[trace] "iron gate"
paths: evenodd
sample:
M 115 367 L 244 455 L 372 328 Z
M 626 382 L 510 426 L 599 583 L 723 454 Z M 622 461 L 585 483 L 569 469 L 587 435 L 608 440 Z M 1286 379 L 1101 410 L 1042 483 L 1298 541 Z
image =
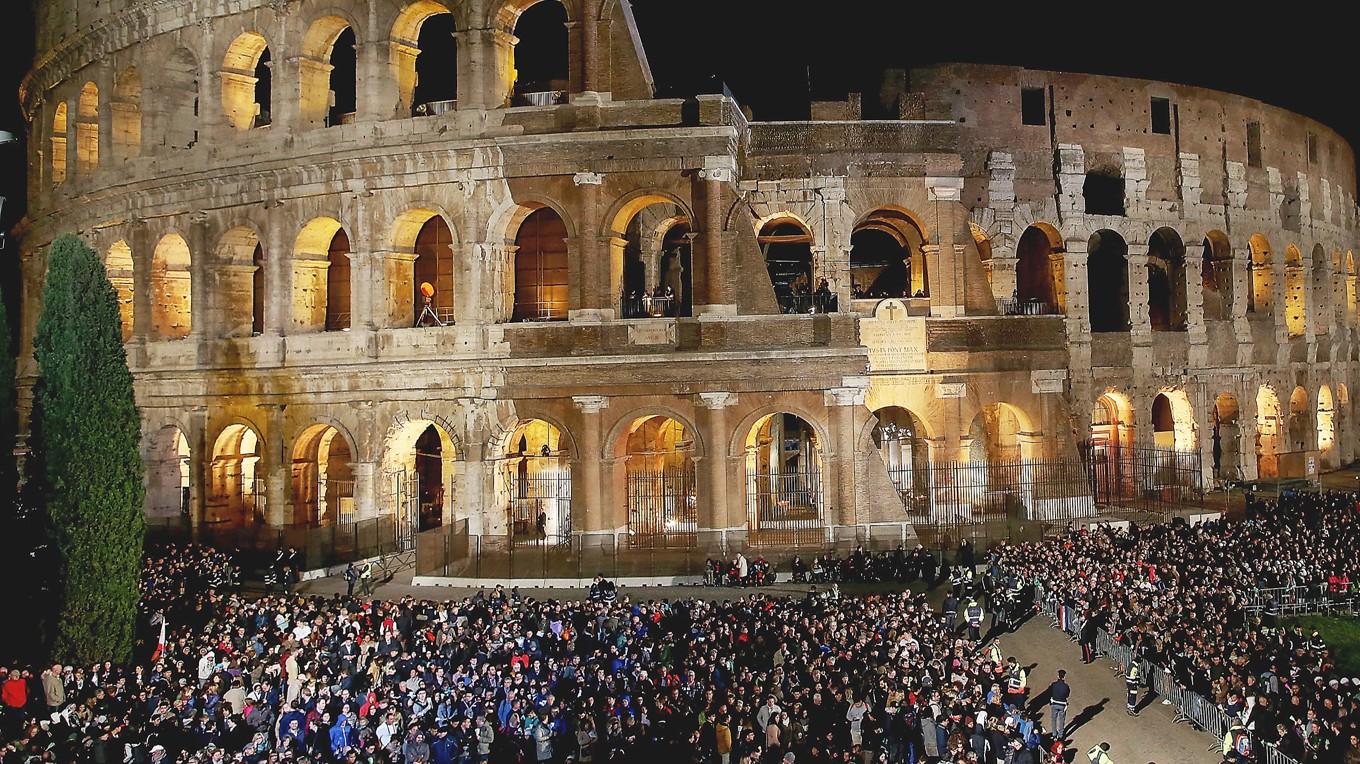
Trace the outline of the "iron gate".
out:
M 793 545 L 817 543 L 825 539 L 823 488 L 819 466 L 810 469 L 794 471 L 775 472 L 747 469 L 747 496 L 751 512 L 755 520 L 750 542 L 757 545 Z
M 538 466 L 531 457 L 524 460 L 529 468 L 509 472 L 507 479 L 509 491 L 507 527 L 511 542 L 517 544 L 571 544 L 571 474 L 568 466 L 557 463 L 555 458 L 550 466 Z
M 409 473 L 404 469 L 387 472 L 384 476 L 384 483 L 387 487 L 386 511 L 395 519 L 395 533 L 398 549 L 403 550 L 414 549 L 416 535 L 419 529 L 420 507 L 419 473 Z
M 694 463 L 687 461 L 686 465 L 650 471 L 628 471 L 626 477 L 629 545 L 641 547 L 687 547 L 695 545 L 697 537 L 697 495 Z

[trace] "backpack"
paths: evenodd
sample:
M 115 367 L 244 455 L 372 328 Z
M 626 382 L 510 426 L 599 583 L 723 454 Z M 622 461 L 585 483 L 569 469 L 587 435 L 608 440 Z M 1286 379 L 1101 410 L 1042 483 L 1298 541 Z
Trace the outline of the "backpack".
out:
M 1244 731 L 1234 732 L 1234 737 L 1232 741 L 1233 750 L 1240 756 L 1247 759 L 1251 758 L 1252 754 L 1251 736 Z

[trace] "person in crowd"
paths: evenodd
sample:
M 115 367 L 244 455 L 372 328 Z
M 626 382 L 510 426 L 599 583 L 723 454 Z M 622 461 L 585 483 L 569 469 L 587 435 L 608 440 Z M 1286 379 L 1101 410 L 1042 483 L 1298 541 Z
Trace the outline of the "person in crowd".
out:
M 1047 691 L 1051 713 L 1051 732 L 1055 739 L 1062 740 L 1066 738 L 1066 716 L 1071 690 L 1066 680 L 1067 671 L 1060 669 L 1057 673 L 1057 678 L 1050 685 Z

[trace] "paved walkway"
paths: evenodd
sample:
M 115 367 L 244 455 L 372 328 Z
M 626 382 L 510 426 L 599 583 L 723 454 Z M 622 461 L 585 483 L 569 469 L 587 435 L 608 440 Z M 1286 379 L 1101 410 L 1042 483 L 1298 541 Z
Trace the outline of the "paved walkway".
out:
M 1016 633 L 999 637 L 1003 655 L 1016 657 L 1021 665 L 1028 667 L 1031 697 L 1039 700 L 1060 669 L 1065 669 L 1072 690 L 1067 723 L 1075 762 L 1086 764 L 1085 752 L 1103 740 L 1111 743 L 1111 759 L 1120 764 L 1213 764 L 1222 760 L 1221 754 L 1208 751 L 1213 742 L 1209 736 L 1184 724 L 1173 724 L 1173 710 L 1155 698 L 1144 703 L 1139 717 L 1129 717 L 1125 707 L 1125 688 L 1122 676 L 1116 673 L 1114 664 L 1103 660 L 1088 665 L 1082 663 L 1079 647 L 1051 625 L 1048 619 L 1039 616 L 1029 619 Z M 1051 718 L 1046 705 L 1043 710 L 1044 727 L 1048 728 Z

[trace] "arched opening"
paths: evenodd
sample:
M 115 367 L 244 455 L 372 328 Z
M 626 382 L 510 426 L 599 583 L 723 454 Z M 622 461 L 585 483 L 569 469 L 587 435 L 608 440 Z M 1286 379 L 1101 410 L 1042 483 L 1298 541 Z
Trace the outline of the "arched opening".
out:
M 1297 386 L 1292 392 L 1289 402 L 1289 415 L 1288 424 L 1289 450 L 1296 452 L 1311 450 L 1312 432 L 1312 424 L 1309 419 L 1309 400 L 1306 390 L 1301 386 Z
M 208 523 L 234 525 L 264 524 L 266 520 L 259 435 L 251 426 L 233 423 L 222 430 L 213 446 L 206 511 Z
M 356 106 L 357 63 L 355 33 L 346 20 L 338 16 L 327 16 L 313 22 L 303 39 L 302 55 L 299 59 L 300 97 L 299 108 L 306 123 L 313 126 L 331 126 L 353 122 Z
M 1341 466 L 1345 461 L 1353 457 L 1351 450 L 1347 445 L 1352 437 L 1349 394 L 1347 387 L 1344 383 L 1338 383 L 1336 399 L 1337 403 L 1335 420 L 1336 439 L 1340 445 L 1337 456 L 1337 465 Z
M 1107 392 L 1096 401 L 1091 410 L 1089 441 L 1084 445 L 1085 457 L 1089 464 L 1093 493 L 1098 501 L 1106 502 L 1133 494 L 1133 462 L 1136 424 L 1133 409 L 1128 399 L 1120 393 Z
M 875 414 L 877 422 L 872 431 L 873 441 L 904 506 L 910 513 L 929 513 L 929 448 L 927 444 L 924 425 L 916 415 L 902 407 L 890 406 L 878 410 Z
M 529 213 L 520 226 L 515 236 L 513 321 L 553 321 L 567 319 L 569 304 L 569 273 L 566 225 L 559 214 L 549 207 L 540 207 Z
M 921 228 L 911 216 L 898 210 L 885 209 L 874 211 L 860 221 L 852 232 L 850 259 L 851 292 L 856 298 L 929 297 L 929 290 L 923 248 L 925 237 Z
M 1348 251 L 1345 256 L 1346 280 L 1345 288 L 1346 314 L 1348 320 L 1354 321 L 1357 314 L 1357 271 L 1353 252 Z
M 163 63 L 152 84 L 156 94 L 154 102 L 148 101 L 148 113 L 155 125 L 153 136 L 159 136 L 160 145 L 174 149 L 184 149 L 192 147 L 198 140 L 198 120 L 200 112 L 199 77 L 199 63 L 193 52 L 186 48 L 177 48 Z
M 178 234 L 168 234 L 160 240 L 153 253 L 150 276 L 152 336 L 158 339 L 177 339 L 187 336 L 192 329 L 191 255 L 186 241 Z
M 1094 233 L 1088 241 L 1088 265 L 1087 270 L 1090 325 L 1092 333 L 1109 332 L 1125 332 L 1129 330 L 1129 290 L 1127 260 L 1127 246 L 1121 235 L 1107 229 Z
M 1291 244 L 1287 246 L 1285 257 L 1285 320 L 1288 338 L 1302 337 L 1306 332 L 1307 300 L 1303 257 L 1297 247 Z
M 1160 393 L 1154 399 L 1152 409 L 1153 438 L 1154 446 L 1160 450 L 1193 453 L 1195 449 L 1194 417 L 1188 397 L 1183 391 L 1169 391 Z
M 1223 392 L 1216 397 L 1212 413 L 1213 428 L 1212 437 L 1212 459 L 1214 477 L 1219 480 L 1230 479 L 1241 479 L 1242 475 L 1240 470 L 1241 458 L 1240 449 L 1239 404 L 1233 393 Z
M 265 254 L 258 235 L 249 226 L 237 226 L 226 232 L 219 241 L 216 252 L 216 261 L 222 265 L 218 275 L 217 289 L 219 310 L 218 328 L 222 337 L 245 337 L 263 332 L 266 295 Z
M 568 18 L 565 7 L 556 0 L 540 0 L 520 14 L 514 26 L 514 35 L 518 40 L 513 50 L 515 74 L 514 94 L 516 103 L 539 106 L 565 102 L 566 93 L 569 89 L 569 63 Z
M 78 173 L 85 174 L 92 172 L 99 164 L 99 89 L 93 82 L 87 82 L 83 87 L 78 100 L 76 116 L 76 158 Z
M 341 228 L 333 235 L 327 254 L 325 331 L 346 331 L 350 329 L 352 320 L 350 240 L 345 230 Z
M 1257 423 L 1256 450 L 1258 478 L 1262 480 L 1279 477 L 1279 457 L 1280 445 L 1279 440 L 1282 427 L 1280 402 L 1274 390 L 1264 385 L 1259 388 L 1257 395 Z
M 969 429 L 968 461 L 972 463 L 990 465 L 1017 461 L 1023 457 L 1020 440 L 1021 423 L 1012 406 L 994 403 L 986 405 L 974 416 Z
M 1228 320 L 1232 319 L 1233 291 L 1233 269 L 1231 246 L 1225 234 L 1215 230 L 1208 233 L 1203 240 L 1201 268 L 1201 283 L 1203 314 L 1205 320 Z
M 293 524 L 316 527 L 350 523 L 354 521 L 354 476 L 352 468 L 352 449 L 343 435 L 333 426 L 318 424 L 307 427 L 295 442 L 292 456 L 291 475 L 293 503 Z
M 349 238 L 338 220 L 327 217 L 313 219 L 306 224 L 296 239 L 292 264 L 292 323 L 295 331 L 306 332 L 348 328 L 350 285 L 348 275 L 348 260 Z M 331 276 L 330 269 L 337 257 L 345 261 L 344 272 L 337 275 L 344 280 L 339 281 Z M 332 306 L 332 286 L 338 287 L 340 306 Z M 343 311 L 336 311 L 335 307 L 343 307 Z
M 140 155 L 142 136 L 142 122 L 141 105 L 142 83 L 140 72 L 136 67 L 128 67 L 116 79 L 113 97 L 110 104 L 112 148 L 116 159 L 127 159 Z
M 1185 331 L 1187 324 L 1185 249 L 1178 234 L 1170 228 L 1160 228 L 1149 238 L 1147 270 L 1149 322 L 1153 331 Z
M 220 76 L 223 113 L 228 123 L 236 129 L 242 131 L 270 125 L 272 94 L 271 57 L 267 41 L 262 34 L 247 32 L 240 35 L 228 46 Z
M 620 308 L 622 318 L 636 318 L 688 316 L 689 312 L 681 309 L 692 304 L 692 275 L 685 266 L 689 249 L 687 240 L 682 244 L 676 239 L 688 232 L 689 218 L 687 212 L 675 201 L 661 195 L 650 195 L 635 199 L 618 212 L 612 226 L 615 239 L 611 248 L 616 268 L 621 266 Z M 667 235 L 679 224 L 686 227 L 673 235 L 669 243 L 675 250 L 668 262 L 666 257 Z M 662 270 L 663 261 L 667 263 L 670 272 Z
M 180 429 L 172 425 L 164 427 L 150 435 L 146 465 L 147 494 L 146 499 L 146 516 L 156 518 L 187 518 L 190 513 L 190 447 L 187 439 Z
M 775 413 L 763 417 L 753 424 L 746 437 L 747 489 L 748 512 L 756 532 L 820 532 L 824 524 L 824 499 L 822 481 L 823 451 L 816 432 L 810 423 L 791 413 Z
M 432 214 L 420 228 L 413 243 L 414 261 L 413 265 L 414 281 L 413 300 L 417 326 L 441 326 L 452 323 L 454 319 L 454 281 L 455 273 L 452 231 L 440 215 Z
M 1330 333 L 1332 303 L 1331 282 L 1328 270 L 1328 259 L 1324 248 L 1319 244 L 1314 247 L 1312 254 L 1311 305 L 1313 335 L 1326 335 Z
M 405 6 L 394 25 L 390 47 L 390 62 L 398 83 L 399 113 L 420 116 L 441 114 L 455 109 L 457 96 L 458 57 L 455 20 L 446 5 L 432 0 L 417 0 Z
M 686 546 L 693 543 L 697 529 L 697 492 L 693 456 L 695 448 L 694 435 L 682 422 L 670 417 L 655 415 L 635 419 L 622 437 L 622 456 L 625 461 L 627 523 L 630 543 L 638 546 L 672 545 Z
M 1264 236 L 1258 233 L 1251 236 L 1249 240 L 1249 247 L 1251 258 L 1251 289 L 1248 296 L 1248 313 L 1269 315 L 1273 305 L 1273 258 L 1270 243 Z
M 967 452 L 966 482 L 971 494 L 971 515 L 976 516 L 1004 516 L 1015 508 L 1026 506 L 1026 479 L 1027 467 L 1023 460 L 1033 457 L 1033 444 L 1026 445 L 1021 437 L 1026 425 L 1015 406 L 1003 403 L 992 403 L 982 407 L 971 421 L 967 436 Z
M 1338 461 L 1333 451 L 1336 444 L 1336 437 L 1337 429 L 1336 424 L 1337 408 L 1330 388 L 1326 384 L 1320 387 L 1316 412 L 1317 450 L 1321 452 L 1323 461 L 1329 466 L 1335 466 Z
M 1062 238 L 1053 227 L 1043 223 L 1039 223 L 1026 228 L 1017 243 L 1016 284 L 1016 306 L 1014 312 L 1025 315 L 1042 314 L 1055 314 L 1063 312 L 1062 254 L 1065 250 Z
M 791 218 L 777 218 L 766 223 L 759 231 L 758 242 L 762 250 L 772 288 L 782 313 L 811 313 L 816 309 L 812 280 L 813 274 L 812 235 L 802 224 Z
M 134 292 L 134 265 L 130 246 L 124 241 L 118 241 L 110 247 L 105 260 L 105 268 L 108 279 L 115 291 L 118 303 L 122 338 L 125 343 L 133 336 L 134 326 L 133 296 Z
M 50 159 L 50 177 L 53 185 L 58 185 L 65 182 L 67 175 L 68 108 L 64 101 L 55 106 L 52 123 Z
M 501 475 L 506 495 L 506 523 L 512 542 L 556 544 L 569 542 L 572 530 L 571 511 L 571 462 L 560 429 L 540 418 L 520 422 L 507 441 Z
M 387 437 L 383 463 L 383 492 L 386 505 L 394 516 L 400 535 L 441 527 L 453 518 L 456 451 L 450 434 L 442 425 L 428 420 L 407 420 L 393 430 Z

